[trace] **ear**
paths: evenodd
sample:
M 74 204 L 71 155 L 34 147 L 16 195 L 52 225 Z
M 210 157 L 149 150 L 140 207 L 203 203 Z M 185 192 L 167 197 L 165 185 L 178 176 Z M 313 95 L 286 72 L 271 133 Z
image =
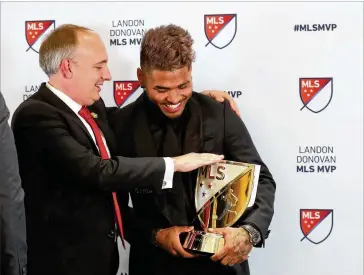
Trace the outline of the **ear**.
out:
M 138 68 L 137 71 L 137 77 L 140 84 L 143 89 L 144 85 L 145 87 L 144 74 L 141 68 Z
M 63 76 L 68 79 L 72 78 L 73 74 L 72 69 L 73 64 L 72 64 L 71 60 L 67 59 L 63 59 L 61 62 L 60 67 L 60 71 Z

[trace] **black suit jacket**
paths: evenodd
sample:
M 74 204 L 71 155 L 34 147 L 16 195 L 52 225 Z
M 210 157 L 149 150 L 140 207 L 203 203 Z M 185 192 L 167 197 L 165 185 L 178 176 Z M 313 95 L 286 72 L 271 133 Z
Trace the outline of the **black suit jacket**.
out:
M 21 183 L 18 166 L 18 161 L 13 134 L 8 123 L 10 113 L 0 92 L 0 275 L 19 275 L 26 274 L 27 253 L 26 234 L 24 203 L 24 192 L 21 187 Z
M 194 120 L 186 134 L 185 153 L 192 152 L 206 152 L 226 155 L 225 159 L 229 160 L 259 164 L 261 168 L 259 182 L 255 204 L 241 218 L 235 225 L 252 224 L 261 232 L 263 239 L 259 246 L 264 245 L 264 238 L 268 236 L 268 228 L 272 219 L 276 185 L 269 170 L 260 157 L 243 122 L 231 109 L 228 102 L 220 103 L 206 96 L 194 92 L 188 104 L 193 104 L 193 111 L 190 120 Z M 172 190 L 157 192 L 149 188 L 135 188 L 131 193 L 133 208 L 128 212 L 127 219 L 128 236 L 131 243 L 131 249 L 129 270 L 131 275 L 154 274 L 158 275 L 167 274 L 181 275 L 202 274 L 217 274 L 221 275 L 234 274 L 249 274 L 248 262 L 232 267 L 226 267 L 212 262 L 209 258 L 185 259 L 177 259 L 162 250 L 151 245 L 151 228 L 164 228 L 180 224 L 175 220 L 171 220 L 168 216 L 173 205 L 164 199 L 163 192 L 174 192 L 177 201 L 179 197 L 179 192 L 176 185 Z M 153 141 L 153 135 L 148 124 L 148 115 L 145 110 L 141 97 L 133 103 L 113 114 L 110 120 L 111 125 L 118 141 L 118 152 L 130 157 L 151 156 L 157 156 L 156 146 Z M 193 182 L 195 182 L 196 173 L 190 173 Z M 139 263 L 143 258 L 143 264 Z
M 109 160 L 102 160 L 95 144 L 83 123 L 70 108 L 46 87 L 43 82 L 38 92 L 21 104 L 14 113 L 12 124 L 19 157 L 20 173 L 25 194 L 25 202 L 27 219 L 28 253 L 28 275 L 115 275 L 118 265 L 117 247 L 110 234 L 114 227 L 114 212 L 111 191 L 130 190 L 134 187 L 147 186 L 158 189 L 162 186 L 165 169 L 163 158 L 144 158 L 140 159 L 119 157 L 113 157 Z M 96 122 L 104 135 L 112 156 L 116 145 L 113 134 L 108 125 L 104 103 L 100 100 L 88 109 L 98 114 Z

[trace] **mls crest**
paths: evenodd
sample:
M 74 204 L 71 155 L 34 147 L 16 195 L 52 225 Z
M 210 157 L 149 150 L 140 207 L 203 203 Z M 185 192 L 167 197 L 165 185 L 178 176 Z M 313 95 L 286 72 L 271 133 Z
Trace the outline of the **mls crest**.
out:
M 210 15 L 204 15 L 204 28 L 206 37 L 208 42 L 205 46 L 211 45 L 219 49 L 222 49 L 228 46 L 234 40 L 237 30 L 237 14 L 212 14 Z
M 333 227 L 333 209 L 300 209 L 300 224 L 301 230 L 304 236 L 300 241 L 307 240 L 314 244 L 319 244 L 326 240 L 330 235 L 332 231 Z
M 299 91 L 301 100 L 303 104 L 301 111 L 305 108 L 309 110 L 314 113 L 318 113 L 324 110 L 328 106 L 331 101 L 333 94 L 333 78 L 299 78 Z
M 40 46 L 43 40 L 51 31 L 55 29 L 55 20 L 43 20 L 41 21 L 25 21 L 25 35 L 28 46 L 27 50 L 31 49 L 37 53 L 39 53 Z
M 140 86 L 140 85 L 139 81 L 114 81 L 113 83 L 114 97 L 115 102 L 118 107 L 120 107 L 125 104 L 125 103 L 129 98 Z

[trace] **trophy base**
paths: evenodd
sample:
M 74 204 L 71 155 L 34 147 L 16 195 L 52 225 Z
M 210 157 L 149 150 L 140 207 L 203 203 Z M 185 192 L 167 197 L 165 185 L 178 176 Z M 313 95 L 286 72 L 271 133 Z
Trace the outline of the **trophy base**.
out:
M 185 232 L 185 234 L 181 235 L 181 242 L 184 249 L 190 252 L 202 255 L 211 256 L 217 252 L 221 248 L 224 246 L 225 242 L 223 235 L 219 234 L 202 231 L 197 231 L 193 230 L 189 232 Z

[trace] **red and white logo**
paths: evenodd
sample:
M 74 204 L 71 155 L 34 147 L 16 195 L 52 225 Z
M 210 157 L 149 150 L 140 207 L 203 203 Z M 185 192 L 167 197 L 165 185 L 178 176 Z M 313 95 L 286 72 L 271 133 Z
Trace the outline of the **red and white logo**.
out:
M 41 21 L 25 21 L 25 30 L 26 40 L 29 46 L 27 50 L 31 49 L 38 53 L 39 53 L 39 49 L 43 39 L 45 37 L 55 28 L 55 20 L 45 20 Z
M 139 81 L 115 81 L 113 82 L 114 88 L 114 99 L 117 106 L 120 107 L 125 104 L 125 103 L 134 92 L 137 91 L 140 86 L 140 85 Z
M 333 77 L 328 77 L 326 78 L 299 78 L 299 91 L 301 100 L 303 104 L 301 111 L 305 108 L 311 111 L 311 112 L 318 113 L 324 110 L 328 106 L 331 101 L 333 94 Z
M 237 30 L 237 14 L 213 14 L 211 15 L 204 15 L 204 26 L 206 38 L 209 40 L 206 46 L 210 44 L 219 49 L 222 49 L 228 46 L 234 40 Z
M 300 224 L 301 230 L 304 236 L 301 240 L 302 241 L 305 239 L 315 244 L 318 244 L 326 240 L 330 235 L 332 231 L 333 227 L 333 209 L 300 209 Z

